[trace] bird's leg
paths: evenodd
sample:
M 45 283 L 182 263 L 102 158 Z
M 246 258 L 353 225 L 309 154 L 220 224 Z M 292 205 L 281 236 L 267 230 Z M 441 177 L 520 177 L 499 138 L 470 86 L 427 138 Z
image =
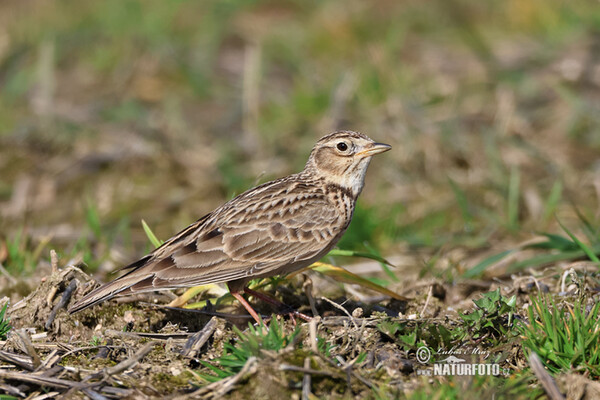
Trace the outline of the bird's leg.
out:
M 243 306 L 256 321 L 259 325 L 264 324 L 261 317 L 258 314 L 239 292 L 231 291 L 230 292 Z
M 284 307 L 289 310 L 291 309 L 290 316 L 296 316 L 306 321 L 310 321 L 312 318 L 304 314 L 292 309 L 293 308 L 285 304 L 276 299 L 269 296 L 263 293 L 255 291 L 244 286 L 244 292 L 248 294 L 280 308 Z

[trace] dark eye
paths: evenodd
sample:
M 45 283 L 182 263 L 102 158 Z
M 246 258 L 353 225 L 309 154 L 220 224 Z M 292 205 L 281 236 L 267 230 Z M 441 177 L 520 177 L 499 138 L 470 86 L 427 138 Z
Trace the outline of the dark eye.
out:
M 341 151 L 346 151 L 348 148 L 347 144 L 343 142 L 339 142 L 337 145 L 337 149 Z

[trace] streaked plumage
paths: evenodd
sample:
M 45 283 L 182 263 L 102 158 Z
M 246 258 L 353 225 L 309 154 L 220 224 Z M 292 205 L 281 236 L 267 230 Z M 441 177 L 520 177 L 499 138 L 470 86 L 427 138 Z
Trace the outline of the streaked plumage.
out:
M 122 276 L 92 291 L 71 307 L 69 312 L 75 312 L 116 296 L 140 292 L 187 287 L 211 283 L 226 282 L 234 295 L 242 290 L 250 279 L 289 273 L 307 266 L 323 257 L 340 239 L 350 223 L 357 198 L 363 188 L 366 171 L 372 155 L 389 150 L 390 146 L 378 143 L 359 133 L 347 131 L 341 131 L 325 136 L 316 143 L 302 172 L 269 182 L 246 191 L 189 226 L 148 255 L 124 268 L 129 271 Z

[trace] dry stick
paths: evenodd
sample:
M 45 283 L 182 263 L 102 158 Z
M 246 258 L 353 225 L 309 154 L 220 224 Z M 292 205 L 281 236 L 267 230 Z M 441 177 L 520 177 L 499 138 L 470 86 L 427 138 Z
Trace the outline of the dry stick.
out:
M 10 275 L 6 269 L 4 267 L 0 261 L 0 273 L 6 277 L 9 281 L 11 285 L 15 285 L 17 283 L 17 279 L 16 279 Z
M 318 311 L 316 308 L 315 300 L 312 294 L 313 283 L 311 279 L 305 274 L 303 275 L 304 279 L 304 282 L 302 286 L 304 290 L 305 294 L 309 301 L 310 307 L 314 317 L 320 316 L 319 315 Z
M 294 365 L 284 364 L 279 364 L 281 365 L 277 368 L 281 371 L 285 371 L 300 372 L 306 374 L 317 375 L 334 376 L 336 375 L 332 373 L 327 371 L 324 371 L 313 369 L 309 367 L 299 367 Z M 310 361 L 308 357 L 304 360 L 308 360 Z M 310 362 L 309 365 L 310 367 Z
M 5 384 L 0 383 L 0 393 L 3 393 L 7 395 L 11 395 L 18 398 L 21 397 L 21 398 L 25 398 L 28 396 L 27 395 L 16 387 Z
M 306 372 L 311 369 L 310 368 L 310 359 L 311 358 L 307 357 L 304 360 L 304 370 L 305 368 L 302 384 L 302 400 L 309 400 L 311 393 L 311 373 Z
M 176 339 L 186 339 L 193 335 L 186 332 L 166 333 L 162 334 L 160 333 L 138 332 L 125 332 L 111 329 L 107 329 L 104 331 L 104 335 L 114 337 L 125 337 L 138 339 L 147 338 L 159 340 Z
M 549 373 L 545 370 L 543 365 L 539 357 L 536 353 L 532 352 L 529 358 L 529 362 L 532 370 L 540 382 L 546 393 L 551 400 L 564 400 L 565 398 L 560 391 L 555 382 Z
M 61 355 L 61 358 L 64 358 L 74 353 L 82 351 L 99 349 L 103 348 L 114 349 L 124 349 L 128 347 L 126 346 L 121 346 L 105 345 L 102 345 L 98 346 L 91 346 L 81 347 L 70 350 L 65 353 Z
M 113 367 L 106 368 L 102 371 L 107 375 L 114 375 L 124 371 L 134 366 L 153 349 L 157 342 L 153 341 L 148 343 L 139 350 L 130 358 L 121 362 Z
M 315 353 L 318 353 L 317 332 L 317 324 L 320 322 L 321 318 L 319 317 L 314 317 L 309 323 L 309 337 L 311 346 L 311 350 Z
M 185 344 L 182 351 L 181 355 L 188 357 L 195 357 L 203 346 L 213 334 L 216 328 L 217 324 L 217 317 L 212 317 L 202 330 L 198 332 L 191 336 Z
M 358 325 L 356 323 L 354 318 L 344 307 L 325 297 L 320 297 L 321 299 L 329 303 L 335 307 L 336 308 L 344 312 L 350 319 L 354 325 L 356 329 L 358 329 Z
M 31 383 L 39 386 L 43 386 L 56 388 L 61 389 L 66 389 L 82 387 L 83 385 L 78 382 L 74 382 L 62 379 L 47 377 L 39 375 L 35 375 L 26 373 L 4 372 L 0 371 L 0 378 L 10 380 L 14 380 L 27 383 Z
M 54 392 L 50 392 L 34 397 L 28 397 L 28 400 L 39 400 L 52 399 L 56 399 L 61 393 L 62 392 L 55 391 Z
M 60 309 L 65 307 L 69 301 L 74 291 L 77 287 L 78 283 L 77 279 L 73 279 L 65 290 L 60 300 L 52 310 L 45 325 L 45 329 L 48 330 L 51 328 L 57 313 Z
M 340 356 L 336 356 L 336 358 L 341 365 L 342 365 L 343 369 L 348 375 L 348 377 L 351 375 L 358 379 L 360 381 L 368 387 L 371 388 L 373 387 L 373 384 L 365 378 L 353 370 L 353 365 L 358 358 L 358 357 L 349 363 L 346 363 L 344 359 Z M 334 361 L 330 360 L 328 360 L 332 363 Z
M 228 378 L 212 383 L 193 392 L 187 395 L 175 397 L 175 399 L 180 400 L 191 398 L 197 398 L 205 395 L 209 398 L 220 398 L 231 390 L 236 383 L 245 376 L 249 374 L 253 374 L 257 369 L 257 358 L 253 356 L 248 359 L 241 370 L 236 374 Z
M 135 366 L 140 360 L 150 352 L 157 343 L 155 340 L 146 344 L 131 357 L 123 361 L 116 365 L 111 367 L 105 368 L 100 371 L 95 372 L 87 376 L 83 380 L 83 382 L 98 378 L 102 376 L 106 377 L 117 374 Z
M 58 270 L 58 257 L 56 251 L 53 249 L 51 249 L 50 252 L 51 263 L 51 267 L 52 273 L 56 273 Z
M 17 366 L 29 371 L 33 371 L 34 369 L 32 358 L 28 356 L 16 354 L 0 350 L 0 360 Z
M 59 350 L 57 349 L 53 349 L 52 351 L 46 358 L 42 363 L 36 370 L 37 371 L 50 368 L 60 361 L 62 357 L 58 355 Z
M 109 400 L 108 397 L 106 397 L 88 388 L 86 389 L 82 389 L 81 392 L 82 392 L 87 395 L 87 396 L 93 400 Z
M 32 359 L 33 366 L 37 369 L 41 364 L 41 360 L 38 355 L 25 329 L 21 329 L 16 331 L 16 332 L 22 343 L 27 353 Z
M 431 285 L 429 289 L 426 301 L 420 314 L 421 319 L 422 318 L 428 306 L 432 296 L 433 290 L 433 285 Z

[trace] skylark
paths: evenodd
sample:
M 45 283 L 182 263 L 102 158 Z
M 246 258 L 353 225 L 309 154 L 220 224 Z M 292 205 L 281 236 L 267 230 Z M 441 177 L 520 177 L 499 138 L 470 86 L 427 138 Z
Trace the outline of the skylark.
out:
M 242 296 L 241 291 L 248 291 L 246 285 L 251 279 L 287 274 L 305 267 L 325 256 L 342 237 L 351 221 L 357 198 L 363 189 L 366 172 L 373 155 L 390 150 L 392 146 L 375 142 L 363 134 L 350 131 L 339 131 L 321 138 L 313 148 L 303 171 L 261 185 L 242 193 L 192 224 L 146 256 L 124 268 L 129 271 L 120 277 L 93 290 L 70 308 L 71 314 L 116 296 L 162 289 L 172 289 L 214 283 L 226 282 L 231 293 L 258 322 L 258 315 Z

